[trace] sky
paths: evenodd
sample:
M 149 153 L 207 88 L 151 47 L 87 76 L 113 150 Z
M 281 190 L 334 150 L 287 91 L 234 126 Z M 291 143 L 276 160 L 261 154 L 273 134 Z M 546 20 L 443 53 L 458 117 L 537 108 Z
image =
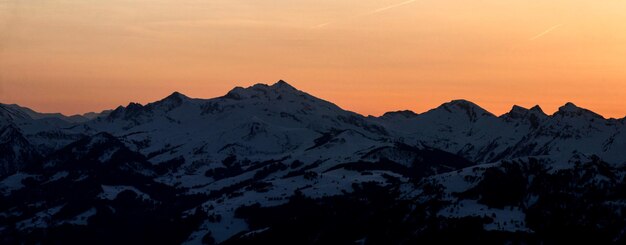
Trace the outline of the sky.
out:
M 406 109 L 422 112 L 454 99 L 467 99 L 498 115 L 507 112 L 514 104 L 529 108 L 537 104 L 550 114 L 569 101 L 608 117 L 623 118 L 626 111 L 626 0 L 585 1 L 579 0 L 475 0 L 176 0 L 0 0 L 0 103 L 15 103 L 43 112 L 81 113 L 110 109 L 133 102 L 146 103 L 158 100 L 176 91 L 197 98 L 210 98 L 223 95 L 235 86 L 248 86 L 258 83 L 273 83 L 281 79 L 306 92 L 337 104 L 343 108 L 366 115 L 380 115 L 385 112 Z

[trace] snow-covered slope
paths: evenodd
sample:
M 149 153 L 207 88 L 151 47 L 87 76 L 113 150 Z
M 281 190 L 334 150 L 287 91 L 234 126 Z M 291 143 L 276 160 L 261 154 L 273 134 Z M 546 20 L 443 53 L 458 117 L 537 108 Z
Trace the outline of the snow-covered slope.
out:
M 36 149 L 23 135 L 20 129 L 12 124 L 0 127 L 0 176 L 4 176 L 12 174 L 25 167 L 25 164 L 30 163 L 36 160 L 39 154 Z
M 236 211 L 250 206 L 260 209 L 293 205 L 300 198 L 322 201 L 331 198 L 356 198 L 358 204 L 367 199 L 359 196 L 366 186 L 376 185 L 394 194 L 398 189 L 401 196 L 392 200 L 413 203 L 417 206 L 438 204 L 436 209 L 414 215 L 453 223 L 466 217 L 491 216 L 494 221 L 480 226 L 484 231 L 529 232 L 538 227 L 525 223 L 535 195 L 545 197 L 547 192 L 526 187 L 515 202 L 487 200 L 485 195 L 499 196 L 501 190 L 489 189 L 501 176 L 528 177 L 526 184 L 532 185 L 534 176 L 541 175 L 541 180 L 549 182 L 558 177 L 574 183 L 582 182 L 572 174 L 587 173 L 601 179 L 609 175 L 611 188 L 619 189 L 626 157 L 626 119 L 608 119 L 568 102 L 553 115 L 546 115 L 539 106 L 528 109 L 516 105 L 507 114 L 496 116 L 470 101 L 454 100 L 422 114 L 406 111 L 389 112 L 380 117 L 366 117 L 346 110 L 279 81 L 273 85 L 257 84 L 247 88 L 237 87 L 220 97 L 211 99 L 190 98 L 177 92 L 161 100 L 144 105 L 133 103 L 103 113 L 85 115 L 78 121 L 57 114 L 44 114 L 14 105 L 0 105 L 0 192 L 4 197 L 0 212 L 0 229 L 12 222 L 17 224 L 12 233 L 27 236 L 45 233 L 47 227 L 57 227 L 56 234 L 74 234 L 67 224 L 77 225 L 82 232 L 108 231 L 116 234 L 131 221 L 155 223 L 181 232 L 163 232 L 160 228 L 141 223 L 147 229 L 129 236 L 143 237 L 147 234 L 159 234 L 158 239 L 196 244 L 209 241 L 226 242 L 271 233 L 273 228 L 262 227 L 254 218 Z M 100 237 L 111 243 L 120 242 L 110 237 Z M 87 194 L 74 198 L 73 192 Z M 542 166 L 538 170 L 528 166 Z
M 614 162 L 626 162 L 626 156 L 620 153 L 626 144 L 626 137 L 624 120 L 606 119 L 592 112 L 568 103 L 553 115 L 547 115 L 537 106 L 530 109 L 514 106 L 510 112 L 498 117 L 469 101 L 455 100 L 421 114 L 405 111 L 391 112 L 379 117 L 366 117 L 342 109 L 333 104 L 300 91 L 283 81 L 272 85 L 258 84 L 247 88 L 237 87 L 221 97 L 210 99 L 193 99 L 177 92 L 159 101 L 145 105 L 131 103 L 125 107 L 120 107 L 84 123 L 72 123 L 47 114 L 37 113 L 29 109 L 13 105 L 0 105 L 1 118 L 6 124 L 10 122 L 20 128 L 26 138 L 46 152 L 59 148 L 86 135 L 107 132 L 119 138 L 132 149 L 150 157 L 151 162 L 156 163 L 184 156 L 188 162 L 219 162 L 230 154 L 261 160 L 289 156 L 311 159 L 321 155 L 349 158 L 356 152 L 371 147 L 379 147 L 399 142 L 416 147 L 431 147 L 462 156 L 472 161 L 485 163 L 518 157 L 560 154 L 568 155 L 575 151 L 587 154 L 596 154 Z M 339 132 L 344 132 L 341 137 L 330 143 L 328 138 Z
M 246 88 L 235 88 L 224 96 L 213 99 L 192 99 L 176 92 L 162 100 L 145 105 L 132 103 L 125 107 L 120 107 L 110 113 L 108 117 L 94 120 L 86 124 L 91 132 L 105 131 L 114 134 L 145 155 L 150 155 L 153 162 L 166 161 L 183 155 L 188 162 L 218 162 L 230 155 L 255 159 L 281 158 L 288 155 L 307 157 L 311 151 L 317 152 L 315 157 L 325 154 L 319 152 L 327 147 L 320 144 L 346 145 L 342 151 L 339 147 L 333 147 L 327 155 L 352 156 L 355 151 L 365 148 L 388 141 L 389 136 L 384 128 L 355 113 L 343 110 L 333 104 L 298 90 L 282 81 L 270 86 L 259 84 Z M 348 130 L 353 133 L 345 133 L 335 142 L 323 142 L 319 139 L 338 131 Z
M 626 154 L 623 155 L 626 126 L 623 120 L 606 119 L 597 114 L 569 103 L 563 106 L 553 115 L 548 116 L 537 106 L 530 109 L 514 106 L 511 111 L 499 117 L 495 116 L 474 104 L 466 101 L 453 101 L 423 114 L 397 117 L 384 116 L 374 119 L 391 130 L 409 144 L 422 144 L 456 153 L 474 161 L 487 163 L 505 159 L 527 156 L 562 155 L 566 157 L 575 152 L 579 152 L 591 155 L 595 154 L 613 162 L 620 163 L 626 162 Z

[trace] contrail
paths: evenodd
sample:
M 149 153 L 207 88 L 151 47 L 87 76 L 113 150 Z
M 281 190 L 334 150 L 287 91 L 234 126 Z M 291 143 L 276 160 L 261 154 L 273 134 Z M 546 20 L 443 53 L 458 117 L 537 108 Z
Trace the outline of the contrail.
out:
M 565 24 L 559 24 L 554 26 L 553 26 L 541 33 L 529 39 L 529 41 L 533 41 L 547 34 L 564 25 Z
M 325 22 L 327 23 L 323 23 L 312 27 L 313 28 L 322 28 L 328 25 L 335 23 L 336 22 Z
M 418 0 L 409 0 L 399 3 L 395 4 L 385 7 L 377 9 L 373 11 L 367 13 L 362 15 L 368 15 L 378 13 L 394 8 L 406 5 L 414 2 Z
M 417 1 L 418 0 L 410 0 L 402 2 L 399 3 L 384 7 L 368 12 L 362 13 L 345 19 L 351 19 L 370 15 L 375 14 L 389 10 L 394 8 L 399 7 L 410 4 Z M 333 24 L 338 22 L 340 21 L 330 21 L 332 22 L 328 22 L 313 26 L 312 28 L 322 28 L 331 24 Z

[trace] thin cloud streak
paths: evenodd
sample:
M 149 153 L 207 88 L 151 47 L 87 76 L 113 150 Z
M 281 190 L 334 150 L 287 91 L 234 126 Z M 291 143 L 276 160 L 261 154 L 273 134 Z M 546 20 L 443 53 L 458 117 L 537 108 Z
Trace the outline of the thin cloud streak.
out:
M 529 39 L 529 41 L 533 41 L 542 37 L 553 31 L 558 28 L 563 26 L 565 24 L 559 24 L 554 26 L 553 26 L 549 28 L 543 32 L 536 35 Z
M 368 12 L 363 13 L 350 17 L 344 19 L 344 20 L 357 18 L 371 15 L 383 12 L 395 8 L 410 4 L 415 2 L 418 0 L 410 0 L 402 2 L 399 3 L 384 7 Z M 342 21 L 340 20 L 336 21 L 334 21 L 328 22 L 313 26 L 312 28 L 316 29 L 325 27 L 327 26 Z
M 399 7 L 410 4 L 417 1 L 418 0 L 409 0 L 407 1 L 391 5 L 386 7 L 380 8 L 365 14 L 363 15 L 369 15 L 378 13 L 389 10 L 394 8 Z

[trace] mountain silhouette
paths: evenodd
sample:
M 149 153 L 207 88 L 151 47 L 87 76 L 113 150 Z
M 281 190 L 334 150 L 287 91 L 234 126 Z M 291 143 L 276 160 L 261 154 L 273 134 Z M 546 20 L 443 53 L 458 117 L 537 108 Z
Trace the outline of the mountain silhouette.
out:
M 514 105 L 506 114 L 498 116 L 467 100 L 454 100 L 422 113 L 403 111 L 388 112 L 379 117 L 360 115 L 300 90 L 281 80 L 272 85 L 262 84 L 234 88 L 220 97 L 208 99 L 191 98 L 178 92 L 149 104 L 132 103 L 99 113 L 68 117 L 61 114 L 39 113 L 21 106 L 0 104 L 0 242 L 8 244 L 32 241 L 71 243 L 213 243 L 235 244 L 250 243 L 386 243 L 479 242 L 560 243 L 573 241 L 622 242 L 626 223 L 621 209 L 626 199 L 623 182 L 626 174 L 626 120 L 607 118 L 569 102 L 549 116 L 538 105 L 529 109 Z

